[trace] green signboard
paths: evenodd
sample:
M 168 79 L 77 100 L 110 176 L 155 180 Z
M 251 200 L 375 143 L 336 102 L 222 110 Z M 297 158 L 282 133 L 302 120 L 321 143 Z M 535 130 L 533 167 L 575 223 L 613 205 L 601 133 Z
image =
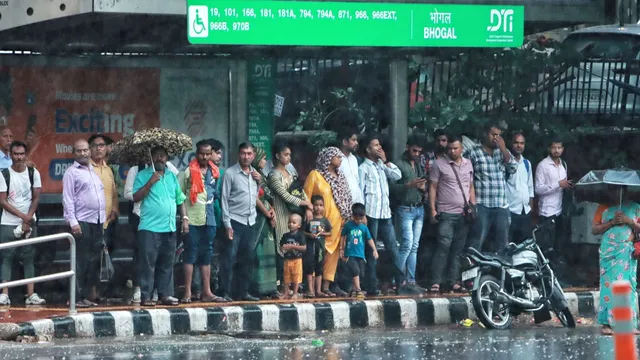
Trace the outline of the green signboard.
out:
M 248 69 L 247 92 L 248 140 L 258 147 L 264 149 L 267 154 L 267 159 L 270 159 L 270 152 L 273 133 L 274 104 L 275 100 L 275 80 L 276 62 L 269 59 L 260 59 L 256 60 L 248 61 L 247 65 Z
M 421 47 L 518 47 L 523 44 L 524 28 L 524 7 L 503 5 L 470 5 L 340 2 L 275 1 L 239 0 L 188 0 L 188 12 L 187 21 L 189 41 L 193 44 L 325 46 Z

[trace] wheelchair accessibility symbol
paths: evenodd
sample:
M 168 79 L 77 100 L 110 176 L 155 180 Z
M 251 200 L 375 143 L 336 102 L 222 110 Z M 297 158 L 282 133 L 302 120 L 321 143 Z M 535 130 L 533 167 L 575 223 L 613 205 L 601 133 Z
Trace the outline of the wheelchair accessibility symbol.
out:
M 189 6 L 189 17 L 188 21 L 189 27 L 189 36 L 194 37 L 201 38 L 208 37 L 208 6 Z

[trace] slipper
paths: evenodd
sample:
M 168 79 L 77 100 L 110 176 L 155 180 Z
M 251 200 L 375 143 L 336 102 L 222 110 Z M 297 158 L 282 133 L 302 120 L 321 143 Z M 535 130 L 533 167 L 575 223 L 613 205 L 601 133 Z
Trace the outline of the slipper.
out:
M 221 303 L 225 303 L 228 301 L 221 297 L 219 297 L 214 295 L 213 297 L 202 297 L 201 301 L 207 303 L 205 302 Z
M 601 329 L 601 334 L 605 336 L 612 336 L 614 333 L 613 329 L 609 327 L 605 327 Z
M 192 298 L 190 297 L 186 297 L 180 300 L 181 305 L 182 304 L 190 304 L 192 302 Z
M 434 286 L 433 284 L 429 290 L 428 289 L 429 293 L 437 294 L 440 293 L 440 286 L 436 284 Z
M 191 297 L 191 300 L 194 301 L 201 301 L 202 297 L 201 294 L 197 293 Z
M 171 306 L 175 306 L 179 305 L 179 303 L 178 299 L 171 297 L 166 297 L 162 299 L 160 303 L 163 305 Z
M 468 292 L 468 290 L 460 285 L 458 284 L 454 284 L 451 291 L 454 293 L 463 294 Z
M 313 293 L 309 292 L 308 291 L 305 295 L 306 298 L 314 298 L 317 296 Z
M 337 296 L 337 295 L 329 290 L 325 290 L 324 293 L 328 296 L 326 297 L 330 297 L 332 298 Z
M 323 292 L 318 292 L 317 294 L 316 292 L 316 297 L 319 298 L 327 298 L 331 297 L 327 294 Z
M 151 300 L 143 300 L 145 301 L 141 301 L 141 306 L 148 307 L 155 307 L 157 303 Z

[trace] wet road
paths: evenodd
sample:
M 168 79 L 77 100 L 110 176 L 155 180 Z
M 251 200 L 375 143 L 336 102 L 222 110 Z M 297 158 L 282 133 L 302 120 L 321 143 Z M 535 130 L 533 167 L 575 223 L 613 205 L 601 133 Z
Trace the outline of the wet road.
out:
M 608 360 L 613 358 L 613 339 L 599 336 L 597 327 L 586 327 L 570 330 L 559 328 L 518 329 L 504 332 L 488 331 L 479 328 L 465 329 L 448 327 L 392 331 L 386 330 L 308 334 L 303 334 L 292 339 L 252 339 L 215 335 L 168 337 L 144 337 L 128 340 L 101 339 L 95 340 L 59 340 L 52 343 L 30 344 L 2 343 L 0 347 L 0 359 L 84 359 L 152 359 L 156 360 L 181 359 L 228 359 L 267 360 L 278 359 L 343 360 L 358 359 L 375 360 L 389 359 L 398 360 L 421 359 L 460 360 L 507 360 L 581 359 Z M 323 339 L 324 346 L 314 346 L 313 339 Z

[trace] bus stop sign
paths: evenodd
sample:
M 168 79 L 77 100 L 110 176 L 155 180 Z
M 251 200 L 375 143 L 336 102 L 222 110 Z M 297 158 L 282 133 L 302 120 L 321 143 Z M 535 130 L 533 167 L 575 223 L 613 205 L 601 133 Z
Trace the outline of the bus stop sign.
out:
M 290 46 L 436 47 L 519 47 L 523 45 L 524 31 L 524 7 L 504 5 L 465 5 L 349 2 L 323 2 L 251 0 L 188 0 L 188 38 L 191 44 Z

